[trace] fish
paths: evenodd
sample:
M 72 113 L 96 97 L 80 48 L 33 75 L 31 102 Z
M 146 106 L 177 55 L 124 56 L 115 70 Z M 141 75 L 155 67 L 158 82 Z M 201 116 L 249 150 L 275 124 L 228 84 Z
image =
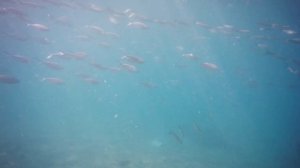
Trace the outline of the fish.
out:
M 51 61 L 43 61 L 43 65 L 44 64 L 49 68 L 53 70 L 60 70 L 64 69 L 61 65 L 55 62 Z
M 85 27 L 97 33 L 104 34 L 105 30 L 104 32 L 104 29 L 98 26 L 92 25 L 86 25 Z
M 29 37 L 23 34 L 15 33 L 7 33 L 3 36 L 6 36 L 15 40 L 23 42 L 27 41 L 29 38 Z
M 40 4 L 34 2 L 24 1 L 20 1 L 22 0 L 18 1 L 20 4 L 20 5 L 33 8 L 44 8 L 44 6 Z
M 145 82 L 141 82 L 141 85 L 147 88 L 154 88 L 158 86 L 156 84 L 152 82 L 144 81 Z
M 107 70 L 107 67 L 104 66 L 98 63 L 93 62 L 89 64 L 99 70 Z
M 109 18 L 108 18 L 111 23 L 114 24 L 118 24 L 119 23 L 117 19 L 115 19 L 117 18 L 113 16 L 109 16 Z
M 87 57 L 87 53 L 83 52 L 75 52 L 71 53 L 65 53 L 65 54 L 74 59 L 81 60 L 81 59 L 85 59 Z
M 120 35 L 116 33 L 112 32 L 105 32 L 102 34 L 110 37 L 115 38 L 121 37 L 120 36 Z
M 210 70 L 218 70 L 219 69 L 217 65 L 213 63 L 206 62 L 202 64 L 203 67 Z
M 122 69 L 119 67 L 115 67 L 111 66 L 113 67 L 108 67 L 107 69 L 112 72 L 120 72 Z
M 43 77 L 41 81 L 44 82 L 45 81 L 51 84 L 60 85 L 64 84 L 65 83 L 64 80 L 56 77 Z
M 67 58 L 66 54 L 63 52 L 60 51 L 56 53 L 52 53 L 47 56 L 46 59 L 50 59 L 54 57 L 56 57 Z
M 196 21 L 195 24 L 196 25 L 202 28 L 209 29 L 207 28 L 211 28 L 211 26 L 209 26 L 209 25 L 205 23 L 200 21 Z
M 106 48 L 111 47 L 111 45 L 107 42 L 101 42 L 100 41 L 99 46 Z
M 122 68 L 130 72 L 136 72 L 137 70 L 136 66 L 130 64 L 124 63 L 120 65 L 122 66 Z
M 82 73 L 78 73 L 77 75 L 80 79 L 81 77 L 81 80 L 87 83 L 94 84 L 99 84 L 100 82 L 97 78 L 87 74 Z
M 83 41 L 89 41 L 90 39 L 90 37 L 86 35 L 76 35 L 75 38 L 80 40 Z
M 287 68 L 289 72 L 295 74 L 299 74 L 299 71 L 298 70 L 291 67 L 289 67 Z
M 0 74 L 0 83 L 9 84 L 16 84 L 20 82 L 19 79 L 16 78 L 16 77 L 8 75 L 2 74 Z
M 201 133 L 202 132 L 202 128 L 195 122 L 194 121 L 193 126 L 196 132 Z
M 15 16 L 19 19 L 23 21 L 29 21 L 28 17 L 27 19 L 28 16 L 22 11 L 16 8 L 10 7 L 0 7 L 0 15 L 8 14 L 11 15 Z
M 296 44 L 300 44 L 300 38 L 292 38 L 294 39 L 289 39 L 288 42 Z
M 176 46 L 176 50 L 179 51 L 184 51 L 184 47 L 182 46 Z
M 130 22 L 126 25 L 129 27 L 137 29 L 148 29 L 149 28 L 145 23 L 139 22 L 135 21 L 137 22 Z
M 128 9 L 127 9 L 122 13 L 125 14 L 128 18 L 132 19 L 136 14 L 132 11 L 134 10 Z
M 57 18 L 56 17 L 55 22 L 63 26 L 71 27 L 72 25 L 71 21 L 70 21 L 69 17 L 65 16 L 61 16 Z
M 99 6 L 94 4 L 90 4 L 88 7 L 88 9 L 91 11 L 98 12 L 102 12 L 105 10 L 103 8 Z
M 35 40 L 39 43 L 44 45 L 48 45 L 54 43 L 54 41 L 49 39 L 46 37 L 36 37 Z
M 95 85 L 100 83 L 101 82 L 97 79 L 93 77 L 86 77 L 82 79 L 84 81 L 88 83 L 93 84 Z
M 267 46 L 269 45 L 260 43 L 256 45 L 258 46 L 257 47 L 261 49 L 265 49 L 269 47 Z
M 122 56 L 121 59 L 128 61 L 128 62 L 141 64 L 145 62 L 144 61 L 142 58 L 134 56 Z
M 238 31 L 238 32 L 243 33 L 249 33 L 251 31 L 247 29 L 241 29 L 239 30 Z
M 187 54 L 182 54 L 183 57 L 191 60 L 196 60 L 199 58 L 192 53 L 185 53 Z
M 180 144 L 183 144 L 183 140 L 182 139 L 178 134 L 173 131 L 170 131 L 169 134 L 170 135 Z
M 12 57 L 10 58 L 12 58 L 19 62 L 24 63 L 29 63 L 30 61 L 31 60 L 27 57 L 22 55 L 14 54 L 10 56 Z
M 292 35 L 297 34 L 297 32 L 293 30 L 289 29 L 285 29 L 283 30 L 282 31 L 282 32 L 288 35 Z
M 28 27 L 31 27 L 37 30 L 43 31 L 47 31 L 50 29 L 45 25 L 37 23 L 32 23 L 34 24 L 27 24 Z
M 9 52 L 4 51 L 3 53 L 9 57 L 15 60 L 16 61 L 20 62 L 21 63 L 29 63 L 30 61 L 31 60 L 27 57 L 23 55 L 15 54 L 13 54 Z

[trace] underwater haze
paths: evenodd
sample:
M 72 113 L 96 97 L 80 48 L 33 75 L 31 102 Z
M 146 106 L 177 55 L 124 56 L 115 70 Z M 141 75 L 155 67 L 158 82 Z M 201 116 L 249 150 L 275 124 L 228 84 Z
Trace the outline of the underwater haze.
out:
M 7 168 L 300 168 L 300 20 L 299 1 L 294 0 L 107 0 L 0 0 L 0 168 Z

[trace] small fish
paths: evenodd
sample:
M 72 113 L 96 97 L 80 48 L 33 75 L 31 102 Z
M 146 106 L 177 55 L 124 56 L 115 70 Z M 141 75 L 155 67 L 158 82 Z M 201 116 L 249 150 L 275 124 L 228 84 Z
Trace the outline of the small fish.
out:
M 202 128 L 195 122 L 194 121 L 193 126 L 196 132 L 201 133 L 202 132 Z
M 238 32 L 243 33 L 249 33 L 251 31 L 247 29 L 241 29 L 239 30 L 238 31 Z
M 183 51 L 184 49 L 184 47 L 182 46 L 176 46 L 177 51 Z
M 108 42 L 101 42 L 98 44 L 102 47 L 107 48 L 111 46 Z
M 49 61 L 43 61 L 43 65 L 44 64 L 49 68 L 53 70 L 60 70 L 64 69 L 61 65 L 55 62 Z
M 88 8 L 90 10 L 96 12 L 101 12 L 105 10 L 99 6 L 98 6 L 94 4 L 90 4 Z
M 293 35 L 298 33 L 297 32 L 293 30 L 289 29 L 285 29 L 283 30 L 282 30 L 285 34 L 289 35 Z
M 86 25 L 85 27 L 97 33 L 104 34 L 105 30 L 104 32 L 104 29 L 98 26 L 92 25 Z
M 108 67 L 107 69 L 112 72 L 120 72 L 122 69 L 119 67 Z
M 29 63 L 30 61 L 29 57 L 23 56 L 25 55 L 13 54 L 9 52 L 4 51 L 3 53 L 9 57 L 15 60 L 16 61 L 20 62 L 21 63 Z
M 42 8 L 45 7 L 40 4 L 34 2 L 24 1 L 20 0 L 19 3 L 23 6 L 25 6 L 33 8 Z
M 141 82 L 141 85 L 147 88 L 151 88 L 149 89 L 154 88 L 158 86 L 156 84 L 152 82 L 144 81 L 145 82 Z
M 55 22 L 61 25 L 69 27 L 73 25 L 72 24 L 69 18 L 70 17 L 65 16 L 61 16 L 57 18 L 56 17 Z
M 233 29 L 235 27 L 232 25 L 225 24 L 222 26 L 221 27 L 228 29 Z
M 65 83 L 64 80 L 61 79 L 56 77 L 44 77 L 44 79 L 43 77 L 41 81 L 45 81 L 51 84 L 60 85 L 64 84 Z
M 94 84 L 95 85 L 100 83 L 101 82 L 97 79 L 93 77 L 86 77 L 82 79 L 84 80 L 82 81 L 88 82 L 86 83 Z
M 29 63 L 30 61 L 31 60 L 27 57 L 22 55 L 14 54 L 15 55 L 11 55 L 11 59 L 12 58 L 19 62 L 24 63 Z
M 76 35 L 75 38 L 80 40 L 83 41 L 89 41 L 90 39 L 90 37 L 86 35 Z
M 185 53 L 187 54 L 182 54 L 182 56 L 188 59 L 193 60 L 197 60 L 198 59 L 197 56 L 196 56 L 192 53 Z
M 94 63 L 91 63 L 89 64 L 99 70 L 107 70 L 107 67 L 104 66 L 98 63 L 92 62 Z
M 205 23 L 200 21 L 196 21 L 195 24 L 196 25 L 202 28 L 205 28 L 206 29 L 211 27 L 209 25 Z
M 300 44 L 300 38 L 292 38 L 294 39 L 289 39 L 288 42 L 296 44 Z
M 28 19 L 26 14 L 22 11 L 16 8 L 10 7 L 0 7 L 0 15 L 5 14 L 13 15 L 17 17 L 19 19 L 25 21 L 29 21 L 29 19 Z
M 291 67 L 289 67 L 287 68 L 290 73 L 297 74 L 299 73 L 299 71 Z
M 203 67 L 210 70 L 217 70 L 218 68 L 218 66 L 217 65 L 213 63 L 206 62 L 202 64 Z
M 124 68 L 122 69 L 124 69 L 130 72 L 136 72 L 137 70 L 136 66 L 130 64 L 124 63 L 120 65 Z
M 113 16 L 109 16 L 109 18 L 108 18 L 111 23 L 114 24 L 118 24 L 119 23 L 117 19 L 115 19 L 117 18 Z
M 268 45 L 267 44 L 263 44 L 259 43 L 258 45 L 257 43 L 257 47 L 263 49 L 269 48 L 268 47 Z
M 87 53 L 83 52 L 76 52 L 72 53 L 67 53 L 66 55 L 70 56 L 70 57 L 78 60 L 85 59 L 87 55 Z
M 0 74 L 0 81 L 1 83 L 10 84 L 16 84 L 20 82 L 18 79 L 12 76 L 8 75 Z
M 149 28 L 145 23 L 139 22 L 135 21 L 137 22 L 130 22 L 126 25 L 129 27 L 137 29 L 148 29 Z
M 49 29 L 46 25 L 35 23 L 33 24 L 27 24 L 28 27 L 31 27 L 37 30 L 44 31 L 48 31 Z
M 144 61 L 142 58 L 134 56 L 122 56 L 121 59 L 128 61 L 128 62 L 141 64 L 145 62 Z
M 170 135 L 180 144 L 183 144 L 183 141 L 181 137 L 179 137 L 179 135 L 173 131 L 170 131 L 169 134 Z
M 103 34 L 110 37 L 116 38 L 120 37 L 120 35 L 116 33 L 112 32 L 104 32 Z
M 123 13 L 124 14 L 129 18 L 133 19 L 132 18 L 137 14 L 133 13 L 135 12 L 130 9 L 126 9 Z
M 54 41 L 49 39 L 46 37 L 38 37 L 34 39 L 39 43 L 44 45 L 48 45 L 54 43 Z
M 132 10 L 131 9 L 127 9 L 122 12 L 125 14 L 132 13 Z
M 50 59 L 54 57 L 54 56 L 57 57 L 64 57 L 65 55 L 65 53 L 64 53 L 60 51 L 56 53 L 52 53 L 50 54 L 45 58 Z

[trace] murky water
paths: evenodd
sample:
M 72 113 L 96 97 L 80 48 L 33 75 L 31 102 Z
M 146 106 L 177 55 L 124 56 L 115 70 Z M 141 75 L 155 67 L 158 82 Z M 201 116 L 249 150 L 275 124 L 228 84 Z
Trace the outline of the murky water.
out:
M 105 168 L 202 168 L 267 168 L 295 168 L 300 166 L 299 104 L 300 78 L 300 41 L 299 2 L 291 0 L 285 1 L 239 0 L 139 0 L 110 1 L 98 0 L 90 1 L 70 0 L 8 0 L 0 2 L 0 129 L 0 168 L 80 168 L 84 167 Z

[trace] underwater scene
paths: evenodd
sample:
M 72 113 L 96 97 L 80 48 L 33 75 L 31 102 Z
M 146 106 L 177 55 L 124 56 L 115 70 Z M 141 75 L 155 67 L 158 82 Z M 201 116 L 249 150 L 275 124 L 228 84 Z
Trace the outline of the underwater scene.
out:
M 7 168 L 300 168 L 300 1 L 294 0 L 84 0 L 0 0 L 0 168 Z

